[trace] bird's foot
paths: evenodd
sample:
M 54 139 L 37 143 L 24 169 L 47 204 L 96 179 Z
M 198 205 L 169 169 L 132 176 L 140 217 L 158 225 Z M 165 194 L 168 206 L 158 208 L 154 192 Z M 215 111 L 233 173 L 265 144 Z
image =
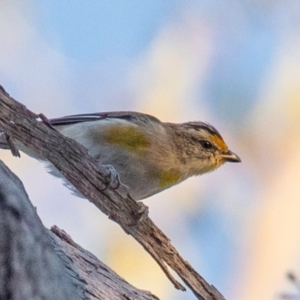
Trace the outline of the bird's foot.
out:
M 107 182 L 107 184 L 105 188 L 100 191 L 104 191 L 111 187 L 113 189 L 118 189 L 120 185 L 121 184 L 119 175 L 116 169 L 111 165 L 104 165 L 102 166 L 106 167 L 109 173 L 105 178 Z

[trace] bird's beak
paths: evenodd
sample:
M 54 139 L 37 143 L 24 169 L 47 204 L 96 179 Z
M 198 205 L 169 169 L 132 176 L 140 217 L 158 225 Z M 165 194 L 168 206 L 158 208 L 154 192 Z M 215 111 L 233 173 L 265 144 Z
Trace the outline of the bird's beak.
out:
M 241 160 L 238 155 L 237 155 L 229 150 L 227 152 L 221 155 L 224 160 L 228 162 L 241 162 Z

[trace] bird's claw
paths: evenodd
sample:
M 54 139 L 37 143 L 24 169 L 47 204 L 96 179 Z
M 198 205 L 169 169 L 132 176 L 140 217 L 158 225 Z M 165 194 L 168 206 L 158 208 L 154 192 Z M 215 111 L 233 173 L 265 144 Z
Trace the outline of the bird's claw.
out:
M 106 177 L 107 184 L 105 188 L 100 191 L 104 191 L 111 187 L 113 189 L 118 189 L 121 183 L 120 184 L 120 179 L 119 175 L 116 170 L 112 165 L 104 165 L 102 166 L 106 167 L 109 173 Z

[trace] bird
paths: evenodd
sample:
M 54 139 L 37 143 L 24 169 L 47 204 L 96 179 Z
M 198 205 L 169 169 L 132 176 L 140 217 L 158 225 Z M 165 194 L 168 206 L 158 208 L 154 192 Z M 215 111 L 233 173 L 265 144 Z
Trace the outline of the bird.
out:
M 107 112 L 71 115 L 59 118 L 49 119 L 49 124 L 63 135 L 72 139 L 83 145 L 98 162 L 109 167 L 112 172 L 115 170 L 119 177 L 121 182 L 127 186 L 131 197 L 137 201 L 142 200 L 180 183 L 190 177 L 204 174 L 215 170 L 226 162 L 241 162 L 239 156 L 230 150 L 218 130 L 208 123 L 200 121 L 181 123 L 162 122 L 157 118 L 148 114 L 129 111 L 121 111 L 119 112 Z M 17 141 L 17 147 L 31 156 L 36 156 L 33 152 Z M 65 178 L 52 165 L 49 172 L 58 177 Z M 0 148 L 8 148 L 6 139 L 0 135 Z M 69 183 L 65 184 L 70 187 Z

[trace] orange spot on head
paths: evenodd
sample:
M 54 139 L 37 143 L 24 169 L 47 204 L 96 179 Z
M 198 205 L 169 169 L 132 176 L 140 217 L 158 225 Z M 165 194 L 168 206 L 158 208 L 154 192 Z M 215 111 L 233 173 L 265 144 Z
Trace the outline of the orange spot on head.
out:
M 228 147 L 222 138 L 221 138 L 217 135 L 212 135 L 212 139 L 213 143 L 215 143 L 218 147 L 220 149 L 225 152 L 226 151 L 228 150 Z

